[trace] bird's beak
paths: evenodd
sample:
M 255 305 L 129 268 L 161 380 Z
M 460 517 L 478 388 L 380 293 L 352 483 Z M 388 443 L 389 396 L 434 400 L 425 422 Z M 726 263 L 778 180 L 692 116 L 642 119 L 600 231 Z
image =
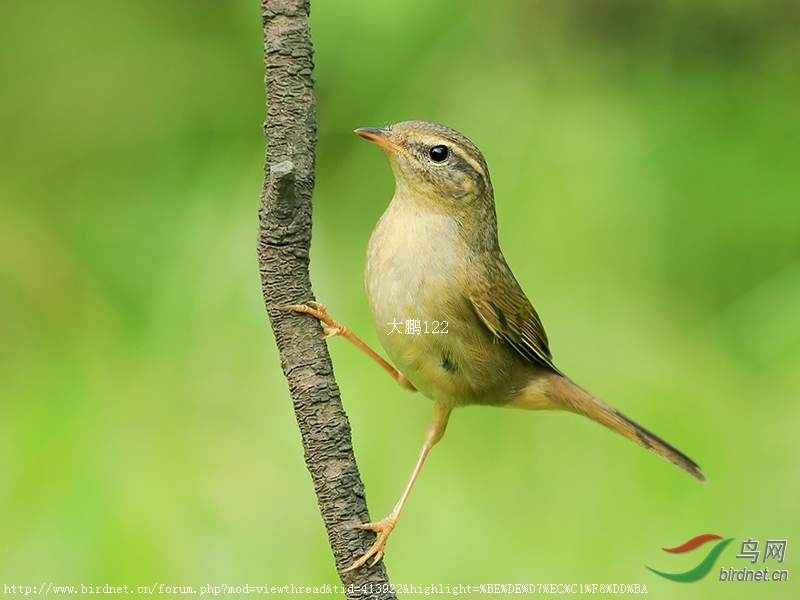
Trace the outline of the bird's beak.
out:
M 387 129 L 372 128 L 368 127 L 355 129 L 355 133 L 369 141 L 375 143 L 385 150 L 397 154 L 409 155 L 409 152 L 394 142 L 392 138 L 392 132 Z

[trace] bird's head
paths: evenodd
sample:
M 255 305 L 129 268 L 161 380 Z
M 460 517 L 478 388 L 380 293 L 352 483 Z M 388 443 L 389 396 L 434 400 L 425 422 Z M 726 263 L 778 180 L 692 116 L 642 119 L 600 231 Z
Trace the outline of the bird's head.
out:
M 421 121 L 406 121 L 384 128 L 361 128 L 354 130 L 358 135 L 377 144 L 386 151 L 393 171 L 396 183 L 396 196 L 406 197 L 433 210 L 442 210 L 457 214 L 465 210 L 475 213 L 483 212 L 475 208 L 493 208 L 493 193 L 487 165 L 481 152 L 469 139 L 454 130 L 437 124 Z

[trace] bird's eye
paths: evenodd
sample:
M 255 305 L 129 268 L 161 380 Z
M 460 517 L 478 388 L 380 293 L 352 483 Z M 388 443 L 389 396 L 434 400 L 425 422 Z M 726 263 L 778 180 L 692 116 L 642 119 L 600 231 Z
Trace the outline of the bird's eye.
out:
M 444 162 L 448 158 L 449 154 L 449 150 L 447 146 L 443 145 L 438 145 L 433 147 L 429 151 L 429 156 L 432 161 L 438 163 Z

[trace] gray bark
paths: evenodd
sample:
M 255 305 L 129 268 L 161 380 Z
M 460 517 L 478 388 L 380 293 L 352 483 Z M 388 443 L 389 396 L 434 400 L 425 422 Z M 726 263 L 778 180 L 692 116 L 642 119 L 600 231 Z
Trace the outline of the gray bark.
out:
M 341 403 L 339 389 L 334 379 L 332 365 L 319 323 L 313 317 L 279 310 L 282 306 L 313 300 L 308 269 L 314 177 L 314 157 L 317 127 L 313 91 L 313 50 L 308 22 L 309 0 L 262 0 L 267 99 L 265 178 L 259 211 L 258 255 L 263 295 L 280 354 L 282 367 L 288 382 L 303 443 L 305 460 L 312 479 L 338 572 L 348 598 L 393 598 L 383 562 L 346 573 L 341 572 L 366 551 L 375 538 L 375 533 L 353 528 L 357 524 L 370 522 L 364 491 L 353 453 L 349 423 Z

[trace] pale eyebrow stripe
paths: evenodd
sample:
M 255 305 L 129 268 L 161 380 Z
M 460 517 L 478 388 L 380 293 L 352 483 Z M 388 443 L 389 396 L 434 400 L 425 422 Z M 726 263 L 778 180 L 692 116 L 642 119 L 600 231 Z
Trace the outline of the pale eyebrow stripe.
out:
M 458 140 L 444 136 L 440 137 L 431 137 L 424 141 L 425 148 L 429 148 L 438 145 L 444 145 L 458 151 L 458 156 L 472 167 L 478 174 L 482 176 L 485 181 L 488 181 L 488 174 L 483 165 L 480 161 L 472 157 L 469 148 Z
M 467 152 L 463 151 L 461 153 L 461 158 L 470 164 L 476 172 L 482 175 L 485 180 L 487 176 L 483 167 L 478 160 L 473 159 Z

